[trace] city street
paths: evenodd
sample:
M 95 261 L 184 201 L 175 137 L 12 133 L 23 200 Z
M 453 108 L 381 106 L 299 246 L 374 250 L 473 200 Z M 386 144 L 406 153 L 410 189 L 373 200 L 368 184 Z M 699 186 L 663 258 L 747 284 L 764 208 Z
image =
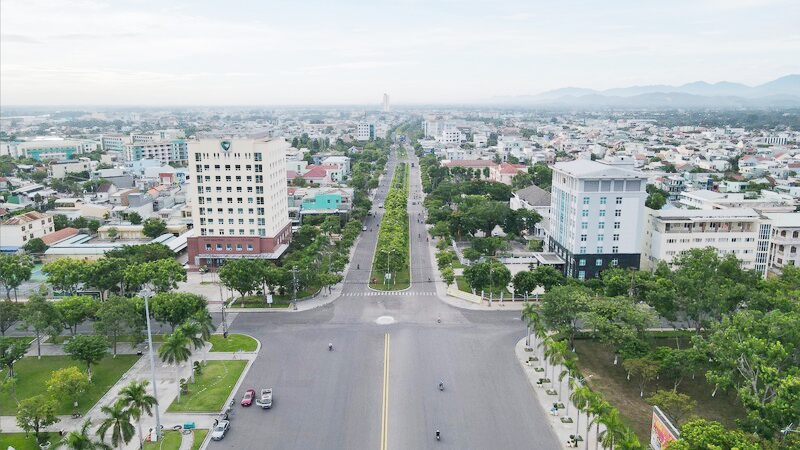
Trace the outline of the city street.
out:
M 517 311 L 476 312 L 456 309 L 432 295 L 434 273 L 423 226 L 414 219 L 421 212 L 419 182 L 418 163 L 412 171 L 410 200 L 417 202 L 409 207 L 412 242 L 412 288 L 402 292 L 371 296 L 367 287 L 368 270 L 378 235 L 378 224 L 361 236 L 338 300 L 313 310 L 287 314 L 237 314 L 230 331 L 252 335 L 262 341 L 261 351 L 240 387 L 237 397 L 250 388 L 273 387 L 274 407 L 270 410 L 238 407 L 230 432 L 224 440 L 208 444 L 210 449 L 384 449 L 456 448 L 461 449 L 551 449 L 560 447 L 548 418 L 536 400 L 531 386 L 514 354 L 514 345 L 526 331 Z M 390 159 L 388 176 L 383 179 L 373 204 L 378 204 L 385 195 L 395 163 Z M 438 390 L 439 380 L 444 380 L 445 391 Z M 437 428 L 441 433 L 441 442 L 434 439 Z M 334 351 L 328 351 L 327 343 L 334 344 Z

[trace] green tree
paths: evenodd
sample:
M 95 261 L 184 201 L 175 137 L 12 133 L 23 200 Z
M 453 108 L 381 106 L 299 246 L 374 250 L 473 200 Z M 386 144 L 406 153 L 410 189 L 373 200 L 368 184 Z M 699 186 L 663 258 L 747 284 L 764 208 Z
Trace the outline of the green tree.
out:
M 141 425 L 141 418 L 143 414 L 147 414 L 148 416 L 152 416 L 152 408 L 157 407 L 158 401 L 154 396 L 147 394 L 147 387 L 149 382 L 145 380 L 139 381 L 134 380 L 120 390 L 119 395 L 120 401 L 127 407 L 126 412 L 137 422 L 138 434 L 141 448 L 144 444 L 144 440 Z
M 43 265 L 42 272 L 48 275 L 48 282 L 52 287 L 54 291 L 74 295 L 82 283 L 88 279 L 87 274 L 91 272 L 90 263 L 80 260 L 69 258 L 60 258 Z
M 82 425 L 80 431 L 71 431 L 58 442 L 55 447 L 58 448 L 65 448 L 68 450 L 111 450 L 111 447 L 101 442 L 94 441 L 89 433 L 89 428 L 91 425 L 91 420 L 87 419 Z
M 23 246 L 23 250 L 27 253 L 32 254 L 41 254 L 45 252 L 49 248 L 44 242 L 41 238 L 32 238 Z
M 94 219 L 88 221 L 87 227 L 92 234 L 96 234 L 101 224 L 98 220 Z
M 25 255 L 15 254 L 4 254 L 0 253 L 0 284 L 6 289 L 6 298 L 10 301 L 10 292 L 18 287 L 24 282 L 30 279 L 32 272 L 33 264 L 29 257 Z
M 32 328 L 36 334 L 37 348 L 37 356 L 41 359 L 41 349 L 40 345 L 41 339 L 41 335 L 48 332 L 56 336 L 60 334 L 62 327 L 59 313 L 52 303 L 48 302 L 40 291 L 31 295 L 28 302 L 23 310 L 22 317 L 22 327 L 25 329 Z
M 26 342 L 22 340 L 14 340 L 3 337 L 0 340 L 0 368 L 8 367 L 7 377 L 14 377 L 14 363 L 22 358 L 28 350 L 30 346 L 30 342 Z
M 105 337 L 93 335 L 78 335 L 71 338 L 64 346 L 64 351 L 69 354 L 74 359 L 86 363 L 89 380 L 92 378 L 92 366 L 102 360 L 108 353 L 108 342 Z
M 43 439 L 41 432 L 42 429 L 59 421 L 59 419 L 56 415 L 56 402 L 43 394 L 33 396 L 23 399 L 18 403 L 17 410 L 16 421 L 19 427 L 23 429 L 26 434 L 33 432 L 37 442 L 42 443 Z
M 668 192 L 658 188 L 651 184 L 646 185 L 646 190 L 648 194 L 645 204 L 646 207 L 655 210 L 660 210 L 666 203 L 669 197 L 669 193 Z
M 140 336 L 142 332 L 142 326 L 137 309 L 134 303 L 131 299 L 114 295 L 110 297 L 106 301 L 99 303 L 96 314 L 97 320 L 94 324 L 95 329 L 98 333 L 107 337 L 111 344 L 114 357 L 117 355 L 117 344 L 121 336 Z
M 546 291 L 550 291 L 553 287 L 561 285 L 565 283 L 566 279 L 564 275 L 550 265 L 539 265 L 531 271 L 537 286 L 542 286 Z
M 657 406 L 668 415 L 676 424 L 680 423 L 682 419 L 693 412 L 698 403 L 688 395 L 671 390 L 658 390 L 646 399 L 648 404 Z
M 102 422 L 96 434 L 104 441 L 107 430 L 111 429 L 111 441 L 112 445 L 121 449 L 123 445 L 131 441 L 135 433 L 135 429 L 131 423 L 131 413 L 126 408 L 125 400 L 121 399 L 111 406 L 106 405 L 101 407 L 101 412 L 105 413 L 107 416 Z
M 204 341 L 208 342 L 210 339 L 212 334 L 215 330 L 212 318 L 207 309 L 196 311 L 189 319 L 189 321 L 198 327 L 200 336 Z M 203 351 L 204 365 L 205 363 L 205 346 L 203 346 L 204 353 Z
M 175 364 L 176 370 L 176 385 L 180 385 L 179 380 L 179 373 L 180 363 L 186 362 L 191 356 L 190 339 L 178 329 L 166 337 L 164 341 L 158 350 L 161 360 L 170 364 Z M 181 389 L 179 389 L 178 399 L 180 402 Z
M 91 276 L 87 283 L 92 286 L 100 290 L 101 294 L 105 295 L 106 291 L 110 291 L 115 294 L 124 294 L 124 269 L 129 263 L 123 258 L 107 256 L 98 260 L 90 266 L 91 270 Z
M 23 303 L 12 302 L 11 300 L 0 301 L 0 336 L 5 336 L 5 332 L 12 327 L 17 321 L 21 320 L 24 307 Z
M 598 434 L 598 439 L 603 447 L 613 449 L 616 442 L 618 442 L 622 437 L 627 428 L 620 415 L 618 410 L 614 407 L 610 407 L 602 414 L 598 420 L 598 422 L 606 428 Z
M 445 283 L 448 288 L 453 284 L 455 280 L 455 276 L 454 271 L 452 267 L 446 267 L 441 270 L 441 275 L 442 279 Z
M 77 332 L 77 326 L 94 316 L 96 310 L 98 305 L 96 300 L 90 296 L 69 296 L 55 302 L 54 305 L 60 316 L 63 326 L 70 331 L 71 335 L 75 336 Z
M 574 349 L 574 339 L 578 329 L 578 320 L 583 313 L 587 311 L 588 307 L 588 294 L 584 287 L 578 286 L 559 286 L 553 288 L 543 296 L 542 301 L 541 313 L 545 323 L 551 328 L 564 334 L 567 338 L 571 349 Z
M 657 361 L 648 356 L 637 358 L 630 358 L 623 361 L 623 367 L 628 373 L 628 377 L 633 376 L 639 378 L 640 397 L 643 397 L 647 383 L 655 379 L 659 372 L 660 367 Z
M 186 271 L 178 262 L 173 259 L 162 259 L 156 261 L 139 263 L 127 266 L 124 271 L 124 279 L 130 292 L 138 292 L 143 287 L 147 285 L 152 286 L 155 291 L 161 293 L 177 288 L 178 282 L 186 282 Z
M 718 422 L 702 419 L 696 419 L 684 423 L 680 428 L 680 439 L 669 444 L 667 450 L 695 450 L 718 449 L 755 450 L 763 449 L 760 445 L 740 431 L 736 431 L 726 430 L 724 426 Z
M 478 291 L 488 287 L 490 283 L 490 262 L 483 262 L 470 265 L 464 269 L 463 274 L 465 279 L 472 289 Z
M 151 218 L 144 220 L 143 225 L 143 229 L 142 233 L 146 236 L 150 237 L 154 239 L 162 235 L 166 232 L 166 223 L 160 219 Z
M 247 296 L 258 290 L 262 283 L 263 278 L 262 273 L 263 266 L 261 261 L 253 259 L 237 259 L 228 261 L 219 268 L 218 274 L 223 285 L 238 292 L 241 297 Z
M 178 292 L 174 293 L 161 293 L 156 295 L 150 299 L 150 309 L 151 313 L 156 320 L 170 324 L 172 331 L 180 324 L 186 321 L 197 312 L 206 310 L 207 306 L 207 301 L 201 296 L 187 293 Z
M 48 392 L 55 399 L 65 398 L 69 399 L 73 406 L 73 415 L 77 410 L 78 401 L 83 393 L 89 388 L 90 384 L 88 376 L 82 372 L 76 367 L 72 366 L 59 369 L 52 372 L 50 377 L 46 384 Z
M 137 212 L 133 212 L 127 215 L 127 220 L 131 222 L 131 224 L 136 225 L 138 225 L 142 223 L 143 219 L 140 214 L 136 213 Z

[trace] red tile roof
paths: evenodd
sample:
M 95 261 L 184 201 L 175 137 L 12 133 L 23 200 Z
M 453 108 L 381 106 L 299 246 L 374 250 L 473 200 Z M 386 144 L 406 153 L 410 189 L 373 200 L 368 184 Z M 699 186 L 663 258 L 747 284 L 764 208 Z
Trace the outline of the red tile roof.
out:
M 80 230 L 70 227 L 68 227 L 46 235 L 41 240 L 48 246 L 56 243 L 60 241 L 78 234 Z

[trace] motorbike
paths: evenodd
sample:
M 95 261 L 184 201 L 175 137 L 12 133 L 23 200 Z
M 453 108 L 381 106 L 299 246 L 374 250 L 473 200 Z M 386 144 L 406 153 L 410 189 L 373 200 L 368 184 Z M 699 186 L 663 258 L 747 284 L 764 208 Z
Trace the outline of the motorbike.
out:
M 329 343 L 328 347 L 330 352 L 331 350 L 332 352 L 333 347 L 332 343 Z
M 437 441 L 440 440 L 440 432 L 438 429 L 435 433 L 435 436 Z
M 441 391 L 445 390 L 444 389 L 443 381 L 440 381 L 439 386 L 439 390 Z
M 437 323 L 441 323 L 441 316 L 439 316 L 441 315 L 437 316 Z

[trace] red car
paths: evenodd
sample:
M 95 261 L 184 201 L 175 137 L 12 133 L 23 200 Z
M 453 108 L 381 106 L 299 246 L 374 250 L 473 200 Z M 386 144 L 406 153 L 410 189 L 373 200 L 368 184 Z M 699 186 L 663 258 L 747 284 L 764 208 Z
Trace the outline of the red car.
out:
M 241 405 L 244 406 L 251 406 L 252 403 L 255 396 L 255 390 L 251 389 L 248 389 L 245 393 L 241 401 Z

